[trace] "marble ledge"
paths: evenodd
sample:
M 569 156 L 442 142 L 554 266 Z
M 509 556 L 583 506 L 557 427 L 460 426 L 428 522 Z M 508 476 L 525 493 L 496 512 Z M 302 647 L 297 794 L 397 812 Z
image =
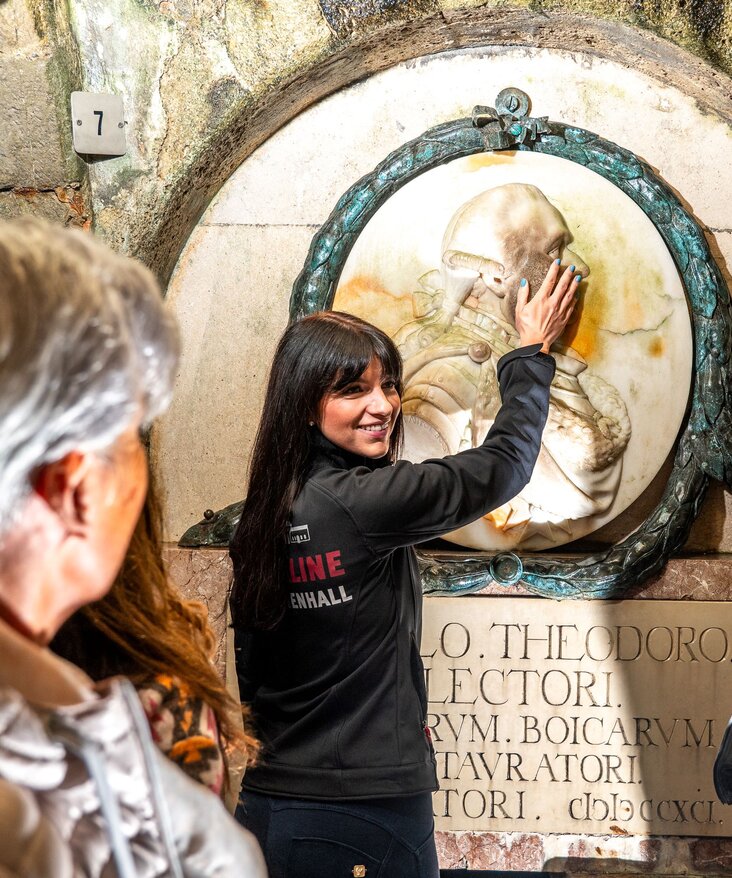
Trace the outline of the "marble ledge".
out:
M 217 668 L 223 672 L 225 663 L 226 647 L 226 597 L 230 583 L 231 571 L 227 550 L 199 550 L 182 549 L 174 545 L 166 545 L 164 555 L 170 577 L 185 599 L 198 601 L 205 605 L 208 610 L 209 622 L 216 638 L 213 660 Z
M 629 591 L 626 597 L 634 599 L 717 601 L 732 600 L 732 553 L 724 554 L 683 556 L 671 558 L 663 570 L 638 587 Z M 170 543 L 166 548 L 166 558 L 172 579 L 187 598 L 200 600 L 208 606 L 214 619 L 223 614 L 223 598 L 230 584 L 231 570 L 226 549 L 184 549 Z M 491 596 L 531 596 L 530 592 L 520 585 L 507 587 L 491 584 L 476 594 Z
M 508 832 L 436 832 L 436 838 L 440 866 L 445 869 L 482 869 L 494 871 L 536 871 L 555 872 L 578 876 L 612 875 L 617 876 L 665 875 L 732 876 L 732 839 L 725 838 L 663 837 L 649 837 L 628 835 L 602 836 Z
M 231 580 L 231 570 L 227 549 L 185 549 L 169 543 L 164 550 L 171 579 L 186 599 L 201 601 L 208 609 L 209 621 L 216 637 L 215 665 L 223 670 L 226 650 L 226 600 Z M 732 601 L 732 554 L 719 554 L 671 558 L 663 571 L 626 595 L 630 599 L 658 600 Z M 521 586 L 504 587 L 493 583 L 475 594 L 479 596 L 505 597 L 536 597 Z

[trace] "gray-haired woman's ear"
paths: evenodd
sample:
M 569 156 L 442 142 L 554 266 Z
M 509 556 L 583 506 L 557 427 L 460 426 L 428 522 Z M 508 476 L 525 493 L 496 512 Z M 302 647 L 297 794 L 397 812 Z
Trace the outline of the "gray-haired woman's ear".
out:
M 175 319 L 166 309 L 153 275 L 140 263 L 118 255 L 87 234 L 50 225 L 35 219 L 26 218 L 0 224 L 0 534 L 7 529 L 31 488 L 32 472 L 40 465 L 60 459 L 73 449 L 99 451 L 109 446 L 140 416 L 145 425 L 168 407 L 179 355 L 179 341 Z

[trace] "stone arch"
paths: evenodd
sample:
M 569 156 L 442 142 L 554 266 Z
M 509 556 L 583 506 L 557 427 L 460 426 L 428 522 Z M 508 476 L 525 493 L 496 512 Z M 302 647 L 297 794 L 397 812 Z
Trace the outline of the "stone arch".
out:
M 302 68 L 285 83 L 278 82 L 265 89 L 257 99 L 243 100 L 225 116 L 198 147 L 195 156 L 158 203 L 153 224 L 149 219 L 128 225 L 129 251 L 150 265 L 166 287 L 182 247 L 214 195 L 233 172 L 267 138 L 310 105 L 360 79 L 402 62 L 447 50 L 483 46 L 519 46 L 576 51 L 628 65 L 693 97 L 702 109 L 732 123 L 732 91 L 728 75 L 701 58 L 649 31 L 604 18 L 565 12 L 547 13 L 513 9 L 487 11 L 484 7 L 426 14 L 414 20 L 375 27 Z

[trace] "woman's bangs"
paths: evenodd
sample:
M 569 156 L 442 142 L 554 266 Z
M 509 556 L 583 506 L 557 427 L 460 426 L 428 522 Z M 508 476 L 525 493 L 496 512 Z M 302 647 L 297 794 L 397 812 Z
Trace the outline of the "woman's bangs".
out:
M 375 353 L 372 342 L 364 333 L 344 332 L 331 351 L 330 360 L 334 367 L 333 377 L 330 387 L 330 391 L 339 391 L 359 378 L 368 367 Z
M 375 357 L 379 361 L 384 378 L 394 381 L 401 392 L 402 369 L 401 358 L 393 342 L 383 331 L 355 316 L 339 312 L 322 312 L 303 319 L 300 325 L 308 330 L 308 345 L 311 362 L 316 363 L 321 393 L 338 392 L 361 377 Z M 317 357 L 313 351 L 313 345 L 317 350 Z

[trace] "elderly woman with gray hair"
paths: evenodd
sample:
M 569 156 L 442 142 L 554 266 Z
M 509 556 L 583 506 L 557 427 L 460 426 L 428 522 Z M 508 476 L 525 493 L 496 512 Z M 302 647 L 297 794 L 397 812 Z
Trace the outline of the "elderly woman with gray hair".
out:
M 236 826 L 216 797 L 183 775 L 154 748 L 134 689 L 119 679 L 97 689 L 79 670 L 54 656 L 45 647 L 63 622 L 79 607 L 100 597 L 108 590 L 123 558 L 145 496 L 148 472 L 139 432 L 168 406 L 178 355 L 177 330 L 148 271 L 138 264 L 116 255 L 87 236 L 30 220 L 0 224 L 0 876 L 172 876 L 265 876 L 257 844 Z

